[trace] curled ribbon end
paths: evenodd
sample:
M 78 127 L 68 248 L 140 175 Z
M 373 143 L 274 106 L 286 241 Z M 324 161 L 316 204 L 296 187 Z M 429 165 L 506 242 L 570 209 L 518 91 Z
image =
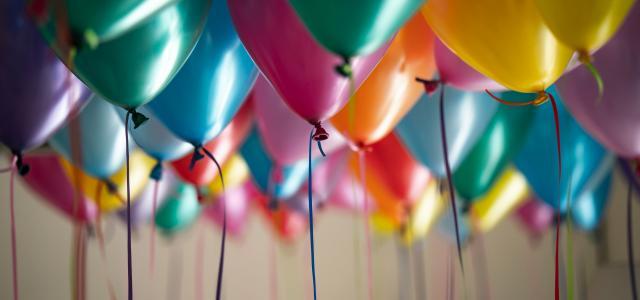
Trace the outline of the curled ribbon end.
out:
M 579 61 L 584 65 L 594 78 L 596 82 L 598 89 L 598 93 L 597 102 L 600 103 L 601 101 L 604 89 L 604 85 L 603 80 L 598 70 L 593 64 L 593 60 L 591 56 L 590 56 L 588 52 L 581 51 L 579 54 Z
M 425 91 L 428 95 L 432 95 L 437 89 L 441 82 L 438 80 L 428 80 L 417 77 L 414 79 L 418 82 L 423 84 Z
M 134 125 L 134 129 L 136 129 L 148 120 L 150 119 L 143 114 L 138 112 L 134 109 L 132 109 L 129 111 L 131 114 L 131 119 Z
M 338 74 L 345 78 L 351 78 L 353 74 L 353 70 L 351 65 L 350 62 L 350 58 L 343 58 L 343 63 L 336 65 L 335 70 Z

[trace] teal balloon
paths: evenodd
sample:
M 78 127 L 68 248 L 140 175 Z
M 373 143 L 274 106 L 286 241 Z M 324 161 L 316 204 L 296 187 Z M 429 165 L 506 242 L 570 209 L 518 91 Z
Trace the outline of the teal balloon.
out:
M 166 233 L 174 233 L 182 230 L 193 224 L 197 219 L 201 211 L 201 207 L 198 201 L 196 188 L 191 185 L 182 183 L 176 190 L 175 194 L 170 196 L 158 210 L 155 216 L 155 225 L 161 230 Z
M 45 1 L 45 11 L 41 14 L 36 12 L 34 17 L 46 39 L 60 57 L 83 82 L 94 91 L 113 103 L 127 109 L 136 108 L 153 99 L 168 83 L 184 63 L 201 33 L 210 5 L 210 0 L 186 0 L 180 1 L 158 0 L 63 0 L 59 1 Z M 67 35 L 71 37 L 67 41 L 58 39 Z M 69 24 L 64 27 L 59 24 Z M 31 1 L 37 3 L 43 1 Z
M 243 157 L 250 168 L 250 172 L 254 181 L 262 192 L 272 197 L 280 199 L 289 198 L 296 193 L 307 179 L 308 173 L 308 162 L 306 159 L 300 160 L 292 164 L 281 166 L 276 165 L 275 161 L 268 155 L 257 129 L 253 128 L 251 132 L 240 149 L 240 153 Z M 312 168 L 315 164 L 317 160 L 312 160 Z M 276 176 L 276 172 L 281 173 Z
M 565 108 L 555 88 L 548 89 L 556 99 L 559 119 L 560 139 L 562 158 L 562 177 L 559 181 L 559 169 L 557 153 L 557 146 L 553 110 L 550 102 L 537 107 L 533 123 L 527 139 L 521 151 L 514 160 L 516 166 L 525 177 L 539 199 L 553 207 L 557 212 L 566 213 L 569 193 L 574 196 L 578 195 L 585 188 L 586 184 L 601 164 L 609 155 L 606 149 L 591 137 L 573 118 Z
M 146 154 L 160 162 L 165 161 L 171 161 L 182 157 L 193 150 L 193 146 L 179 138 L 174 134 L 149 110 L 144 106 L 136 110 L 149 118 L 144 125 L 134 129 L 134 122 L 129 118 L 129 133 L 135 142 Z M 116 108 L 119 114 L 121 121 L 125 122 L 126 112 L 123 108 Z
M 345 58 L 372 53 L 380 47 L 394 35 L 404 24 L 409 18 L 413 16 L 425 1 L 420 0 L 295 0 L 289 0 L 298 15 L 317 41 L 330 51 Z
M 123 166 L 126 154 L 124 125 L 120 120 L 118 114 L 113 106 L 96 95 L 93 95 L 90 101 L 77 117 L 59 130 L 50 138 L 49 143 L 52 148 L 66 159 L 90 175 L 102 179 L 107 179 Z M 79 163 L 74 161 L 72 140 L 73 126 L 77 126 L 79 135 L 75 137 L 78 141 L 78 148 L 81 159 Z
M 465 92 L 445 85 L 444 105 L 448 152 L 451 169 L 455 171 L 474 145 L 482 135 L 495 114 L 498 104 L 484 92 Z M 440 87 L 430 96 L 425 94 L 396 127 L 396 132 L 410 152 L 419 162 L 427 167 L 435 176 L 442 177 L 446 176 L 440 127 L 439 100 Z
M 533 120 L 535 108 L 531 106 L 516 107 L 505 105 L 500 105 L 491 121 L 480 138 L 463 160 L 453 175 L 453 181 L 456 190 L 465 201 L 472 202 L 488 191 L 499 176 L 524 144 Z M 524 100 L 529 100 L 532 95 L 513 92 L 499 93 L 499 97 L 513 101 Z
M 609 194 L 612 178 L 613 155 L 604 160 L 599 169 L 589 180 L 577 198 L 572 199 L 571 220 L 580 228 L 584 230 L 593 230 L 598 226 L 603 216 L 609 198 Z
M 210 10 L 208 20 L 203 34 L 187 62 L 167 88 L 150 103 L 149 107 L 160 120 L 173 132 L 182 139 L 194 145 L 201 145 L 217 136 L 231 120 L 245 100 L 257 76 L 258 71 L 241 42 L 234 28 L 225 0 L 215 0 Z M 273 42 L 277 42 L 276 36 Z

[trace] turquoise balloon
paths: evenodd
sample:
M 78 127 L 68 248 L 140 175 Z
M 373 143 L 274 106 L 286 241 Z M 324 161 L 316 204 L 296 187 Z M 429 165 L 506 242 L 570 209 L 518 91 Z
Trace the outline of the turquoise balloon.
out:
M 448 152 L 451 171 L 455 171 L 471 149 L 482 135 L 495 114 L 498 104 L 483 92 L 465 92 L 445 85 L 444 105 Z M 396 132 L 410 152 L 419 162 L 428 167 L 431 172 L 437 176 L 442 177 L 446 176 L 440 127 L 439 100 L 440 86 L 431 97 L 426 93 L 396 127 Z
M 77 117 L 54 134 L 49 141 L 51 147 L 65 158 L 90 175 L 102 179 L 107 179 L 122 167 L 126 157 L 125 136 L 125 129 L 114 107 L 109 103 L 103 100 L 99 96 L 93 95 L 90 101 Z M 73 161 L 73 148 L 71 140 L 73 126 L 77 126 L 79 132 L 78 139 L 81 161 L 80 165 Z
M 250 172 L 254 181 L 263 193 L 279 199 L 288 198 L 295 194 L 306 180 L 308 175 L 308 161 L 304 159 L 289 165 L 281 166 L 275 165 L 275 161 L 268 155 L 257 129 L 253 128 L 240 150 L 240 152 L 250 168 Z M 272 173 L 276 171 L 280 172 L 280 180 L 276 180 Z M 315 165 L 316 160 L 314 160 L 311 166 Z
M 592 230 L 596 228 L 600 222 L 604 213 L 606 205 L 608 201 L 612 178 L 613 155 L 603 162 L 598 170 L 585 186 L 577 198 L 572 199 L 571 219 L 578 227 L 584 230 Z
M 380 47 L 387 41 L 403 26 L 406 21 L 416 13 L 425 0 L 289 0 L 298 15 L 317 41 L 329 50 L 345 58 L 372 53 Z
M 203 144 L 217 136 L 231 120 L 245 100 L 257 76 L 258 71 L 245 49 L 234 29 L 225 0 L 215 0 L 210 10 L 208 20 L 203 34 L 186 64 L 180 71 L 168 87 L 151 102 L 148 107 L 169 129 L 182 139 L 196 146 Z M 277 42 L 276 36 L 273 42 Z
M 157 0 L 62 0 L 60 1 L 45 1 L 44 12 L 36 12 L 34 17 L 46 39 L 60 57 L 72 71 L 94 91 L 113 103 L 127 109 L 135 108 L 149 101 L 163 89 L 184 63 L 201 33 L 210 5 L 210 0 L 185 0 L 179 1 Z M 69 42 L 59 38 L 69 35 Z M 58 24 L 68 24 L 68 28 L 63 27 Z M 42 1 L 31 1 L 36 4 Z
M 553 87 L 549 89 L 557 101 L 560 133 L 561 138 L 560 142 L 562 157 L 562 179 L 558 180 L 559 172 L 556 137 L 553 112 L 551 103 L 546 103 L 537 108 L 529 135 L 521 151 L 514 160 L 516 166 L 526 178 L 538 198 L 551 206 L 560 213 L 566 213 L 569 193 L 575 197 L 580 195 L 589 180 L 609 155 L 606 149 L 591 137 L 573 118 L 565 108 L 554 86 Z
M 187 184 L 181 184 L 178 187 L 174 195 L 170 196 L 158 210 L 155 217 L 155 225 L 161 230 L 166 233 L 174 233 L 182 230 L 193 224 L 197 219 L 201 211 L 201 207 L 198 201 L 196 188 L 194 186 Z

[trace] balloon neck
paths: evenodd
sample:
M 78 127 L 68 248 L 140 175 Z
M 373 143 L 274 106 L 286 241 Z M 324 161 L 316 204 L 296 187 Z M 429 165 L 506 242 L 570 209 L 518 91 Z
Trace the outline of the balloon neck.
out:
M 432 95 L 437 89 L 441 84 L 441 80 L 429 80 L 416 77 L 415 80 L 423 84 L 425 91 L 428 95 Z
M 343 58 L 343 63 L 340 64 L 335 67 L 335 71 L 340 75 L 343 77 L 347 78 L 351 78 L 353 75 L 353 70 L 350 62 L 350 58 L 346 57 Z
M 314 134 L 313 135 L 313 139 L 316 141 L 323 141 L 328 139 L 329 137 L 329 135 L 327 131 L 322 127 L 321 122 L 316 122 L 312 124 L 315 128 Z
M 549 95 L 547 92 L 543 91 L 539 92 L 536 98 L 532 101 L 532 105 L 537 106 L 541 105 L 545 103 L 549 100 Z
M 155 165 L 151 171 L 150 176 L 150 178 L 156 181 L 160 181 L 162 177 L 163 170 L 162 161 L 158 160 Z
M 131 115 L 131 119 L 134 125 L 134 129 L 136 129 L 148 120 L 150 119 L 143 114 L 136 111 L 135 108 L 133 109 L 131 109 L 128 111 Z
M 276 211 L 279 209 L 280 205 L 279 201 L 275 198 L 269 198 L 267 204 L 267 208 L 272 211 Z
M 192 155 L 191 160 L 189 166 L 189 168 L 190 172 L 194 168 L 197 161 L 198 161 L 205 157 L 204 156 L 200 151 L 202 147 L 203 146 L 195 146 L 194 151 Z
M 30 166 L 24 162 L 22 153 L 17 151 L 13 151 L 13 155 L 15 156 L 15 166 L 20 176 L 25 176 L 29 173 L 30 169 Z
M 110 194 L 117 194 L 117 185 L 112 181 L 108 179 L 104 179 L 103 182 L 105 185 L 107 189 Z
M 578 60 L 583 64 L 591 64 L 592 62 L 592 58 L 588 51 L 578 51 Z

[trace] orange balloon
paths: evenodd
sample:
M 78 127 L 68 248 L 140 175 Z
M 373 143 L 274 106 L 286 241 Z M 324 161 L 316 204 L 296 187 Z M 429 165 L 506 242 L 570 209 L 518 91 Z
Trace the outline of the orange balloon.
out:
M 424 19 L 418 14 L 408 21 L 395 37 L 385 55 L 367 79 L 343 109 L 329 121 L 352 142 L 358 146 L 365 146 L 373 143 L 381 139 L 389 133 L 416 102 L 423 92 L 422 85 L 415 83 L 415 77 L 431 78 L 436 68 L 434 56 L 434 35 Z

